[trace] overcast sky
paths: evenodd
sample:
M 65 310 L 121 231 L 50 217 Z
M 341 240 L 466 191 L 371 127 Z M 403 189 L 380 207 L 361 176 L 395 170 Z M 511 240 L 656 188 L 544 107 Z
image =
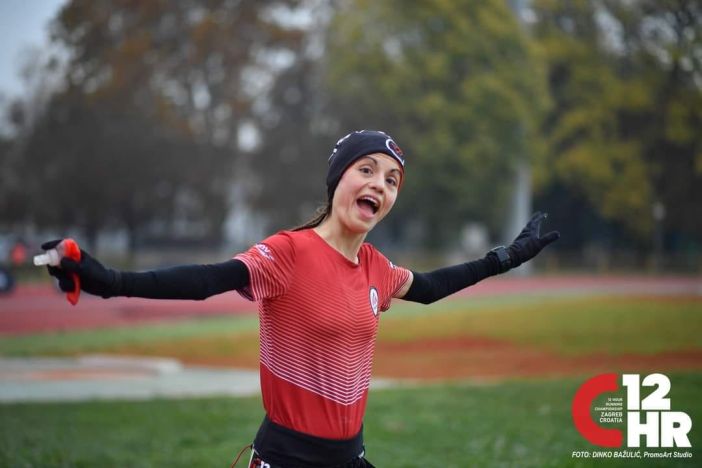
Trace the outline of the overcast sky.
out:
M 21 93 L 23 89 L 19 73 L 22 52 L 32 46 L 41 47 L 48 43 L 48 22 L 56 15 L 60 8 L 68 0 L 0 0 L 0 94 L 7 96 L 15 96 Z

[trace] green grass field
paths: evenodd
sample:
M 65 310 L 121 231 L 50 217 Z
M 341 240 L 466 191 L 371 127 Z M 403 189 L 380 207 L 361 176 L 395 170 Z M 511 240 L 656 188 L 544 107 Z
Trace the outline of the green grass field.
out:
M 555 466 L 700 466 L 702 432 L 697 426 L 702 420 L 702 364 L 688 371 L 657 370 L 670 375 L 672 409 L 688 412 L 694 422 L 690 436 L 694 458 L 674 460 L 586 460 L 570 458 L 573 451 L 597 449 L 579 436 L 571 422 L 570 405 L 577 387 L 593 373 L 557 379 L 510 379 L 481 384 L 466 381 L 372 391 L 365 423 L 368 458 L 378 467 Z M 227 467 L 239 449 L 251 440 L 263 415 L 260 398 L 203 399 L 138 402 L 94 402 L 63 404 L 0 404 L 0 467 L 163 467 Z M 698 297 L 603 297 L 531 298 L 521 301 L 509 298 L 446 301 L 428 308 L 400 302 L 381 320 L 380 344 L 403 344 L 419 340 L 473 337 L 504 341 L 519 346 L 539 348 L 561 356 L 634 353 L 644 357 L 663 352 L 702 350 L 702 300 Z M 226 358 L 256 363 L 257 327 L 255 316 L 184 321 L 143 327 L 6 338 L 0 341 L 0 356 L 61 355 L 100 352 L 114 352 L 184 357 L 193 355 L 214 361 Z
M 464 299 L 447 301 L 428 307 L 397 301 L 394 306 L 381 320 L 379 342 L 409 342 L 417 339 L 474 336 L 504 340 L 517 344 L 542 348 L 563 355 L 640 353 L 645 354 L 702 348 L 702 298 L 698 297 L 604 297 L 528 298 L 517 302 L 514 298 Z M 65 355 L 111 351 L 130 351 L 147 354 L 179 353 L 206 352 L 215 357 L 232 357 L 256 348 L 258 341 L 256 316 L 210 318 L 136 327 L 7 337 L 0 341 L 0 356 Z
M 494 300 L 479 304 L 469 300 L 447 302 L 442 310 L 428 314 L 412 314 L 407 318 L 401 309 L 397 315 L 389 314 L 381 326 L 380 340 L 408 341 L 420 336 L 441 338 L 456 337 L 468 334 L 505 340 L 518 344 L 544 348 L 559 354 L 578 355 L 598 352 L 611 354 L 632 353 L 654 354 L 659 352 L 702 348 L 702 297 L 600 297 L 532 298 L 519 302 Z
M 628 460 L 622 462 L 597 460 L 584 461 L 570 458 L 573 451 L 594 449 L 573 428 L 570 415 L 570 402 L 582 379 L 512 381 L 491 385 L 453 384 L 377 391 L 371 392 L 365 426 L 367 456 L 377 467 L 565 466 L 698 466 L 702 451 L 702 431 L 692 430 L 693 460 L 667 460 L 661 464 Z M 233 398 L 142 402 L 97 402 L 62 404 L 21 404 L 0 406 L 0 467 L 227 467 L 238 451 L 251 440 L 263 415 L 259 398 Z M 702 420 L 702 402 L 699 398 L 702 376 L 698 374 L 671 374 L 673 407 L 687 412 L 695 422 Z

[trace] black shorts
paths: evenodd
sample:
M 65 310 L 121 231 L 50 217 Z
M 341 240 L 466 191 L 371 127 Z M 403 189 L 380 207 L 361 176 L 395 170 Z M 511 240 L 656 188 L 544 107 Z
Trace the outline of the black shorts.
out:
M 255 449 L 253 449 L 248 468 L 289 468 L 291 467 L 269 463 L 262 459 Z M 338 465 L 334 465 L 333 468 L 376 468 L 372 464 L 361 455 L 345 464 Z
M 364 458 L 363 433 L 362 427 L 356 436 L 346 440 L 336 440 L 317 437 L 302 433 L 279 425 L 273 422 L 266 416 L 263 421 L 254 441 L 251 459 L 249 463 L 249 468 L 373 468 L 373 465 Z

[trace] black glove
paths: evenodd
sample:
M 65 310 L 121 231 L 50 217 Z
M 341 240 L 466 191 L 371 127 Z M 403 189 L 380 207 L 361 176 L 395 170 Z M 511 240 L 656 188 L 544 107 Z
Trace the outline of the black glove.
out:
M 80 279 L 80 285 L 82 290 L 88 293 L 106 298 L 116 295 L 119 288 L 120 275 L 117 271 L 105 268 L 102 264 L 90 256 L 88 253 L 81 249 L 81 259 L 79 263 L 74 260 L 67 257 L 61 258 L 61 267 L 48 266 L 48 270 L 51 276 L 57 278 L 60 289 L 65 292 L 69 292 L 74 290 L 75 284 L 71 274 L 77 274 Z M 47 242 L 41 245 L 41 249 L 47 250 L 55 248 L 63 239 L 58 239 Z
M 543 220 L 547 217 L 547 213 L 536 212 L 511 245 L 506 248 L 511 260 L 511 268 L 515 268 L 525 262 L 533 258 L 546 246 L 560 238 L 560 233 L 557 231 L 552 231 L 540 237 L 540 226 Z

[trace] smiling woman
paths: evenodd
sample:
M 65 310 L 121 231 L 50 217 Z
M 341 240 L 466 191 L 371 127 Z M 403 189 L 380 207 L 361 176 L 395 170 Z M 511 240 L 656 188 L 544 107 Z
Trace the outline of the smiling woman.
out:
M 312 220 L 293 230 L 297 231 L 310 228 L 316 228 L 324 221 L 328 220 L 333 212 L 336 189 L 343 178 L 352 180 L 354 173 L 361 172 L 367 179 L 378 178 L 385 178 L 384 182 L 374 186 L 374 190 L 369 191 L 354 201 L 360 209 L 368 208 L 374 216 L 382 208 L 377 189 L 386 185 L 389 191 L 388 196 L 392 196 L 392 204 L 384 203 L 389 208 L 382 216 L 374 217 L 376 220 L 368 231 L 387 214 L 392 206 L 403 181 L 404 173 L 404 154 L 400 148 L 389 135 L 379 131 L 362 130 L 351 133 L 340 139 L 335 146 L 329 158 L 329 167 L 326 180 L 328 199 L 327 205 L 322 208 Z M 337 202 L 340 197 L 347 197 L 346 191 L 342 190 L 336 198 Z M 372 219 L 371 213 L 367 213 L 368 220 Z M 348 170 L 352 165 L 354 170 Z M 349 183 L 345 179 L 343 184 Z
M 260 326 L 260 373 L 263 404 L 267 414 L 255 438 L 249 467 L 373 467 L 364 457 L 363 424 L 380 315 L 389 309 L 393 297 L 421 303 L 433 302 L 486 278 L 508 270 L 530 259 L 559 236 L 555 231 L 540 237 L 539 226 L 546 216 L 538 212 L 510 246 L 489 251 L 484 258 L 422 274 L 394 265 L 364 238 L 391 210 L 403 185 L 406 161 L 402 150 L 386 132 L 363 130 L 350 133 L 338 141 L 328 161 L 327 205 L 313 220 L 296 229 L 278 232 L 225 262 L 212 265 L 190 265 L 139 273 L 109 270 L 83 251 L 79 262 L 63 257 L 60 267 L 48 267 L 64 291 L 73 289 L 72 275 L 79 275 L 82 290 L 104 297 L 125 296 L 178 299 L 200 299 L 233 290 L 258 303 Z M 44 248 L 54 248 L 60 241 L 44 243 Z
M 404 175 L 404 156 L 398 145 L 384 132 L 364 130 L 352 133 L 339 140 L 330 157 L 327 186 L 329 212 L 303 227 L 313 227 L 318 234 L 350 260 L 355 261 L 358 250 L 365 239 L 365 235 L 390 212 L 396 200 Z

